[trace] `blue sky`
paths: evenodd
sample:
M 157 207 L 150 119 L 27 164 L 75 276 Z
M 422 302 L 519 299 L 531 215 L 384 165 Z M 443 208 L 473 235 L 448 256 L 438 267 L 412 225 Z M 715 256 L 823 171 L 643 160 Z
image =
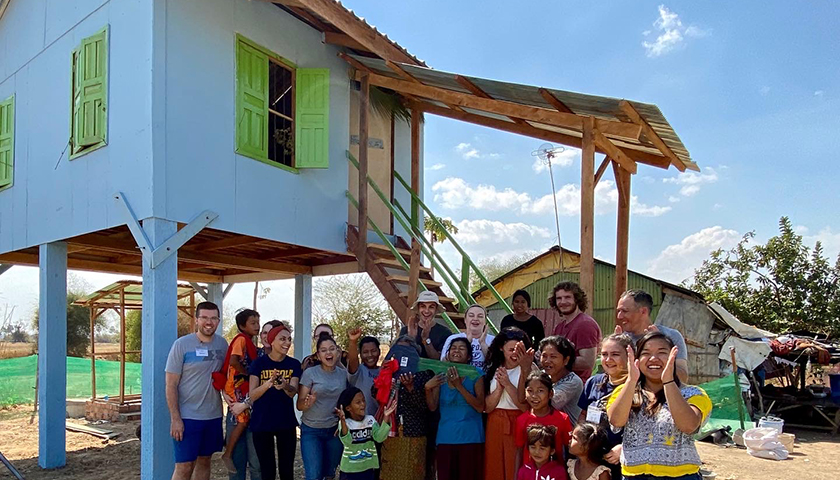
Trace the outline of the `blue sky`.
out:
M 513 82 L 636 100 L 658 105 L 703 171 L 692 175 L 642 166 L 634 177 L 629 262 L 632 269 L 677 282 L 687 278 L 713 248 L 732 246 L 745 233 L 754 229 L 762 240 L 776 233 L 779 216 L 788 215 L 810 245 L 820 239 L 833 259 L 840 250 L 840 217 L 835 212 L 840 165 L 835 153 L 840 147 L 840 2 L 536 1 L 509 2 L 466 0 L 347 0 L 343 3 L 436 69 Z M 544 197 L 551 194 L 548 171 L 535 168 L 531 152 L 544 142 L 428 115 L 425 130 L 425 194 L 434 211 L 461 226 L 460 241 L 475 259 L 544 250 L 555 243 L 553 206 Z M 560 227 L 564 247 L 578 250 L 579 152 L 570 148 L 554 168 L 561 208 Z M 596 193 L 595 251 L 597 257 L 613 262 L 615 245 L 614 184 L 609 170 Z M 272 292 L 264 302 L 264 316 L 291 318 L 291 282 L 272 282 Z M 23 282 L 37 289 L 37 270 L 16 267 L 0 278 L 0 286 Z M 228 303 L 248 305 L 252 284 L 235 287 Z M 79 274 L 97 289 L 115 276 Z M 18 307 L 31 313 L 35 295 Z M 0 294 L 0 312 L 8 297 Z

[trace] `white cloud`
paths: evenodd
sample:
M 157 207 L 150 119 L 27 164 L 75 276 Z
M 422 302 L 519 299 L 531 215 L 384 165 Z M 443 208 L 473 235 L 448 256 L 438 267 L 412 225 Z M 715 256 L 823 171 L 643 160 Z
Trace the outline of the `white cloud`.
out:
M 675 196 L 669 196 L 668 201 L 672 203 L 678 203 L 680 200 L 680 198 Z
M 446 167 L 446 165 L 441 163 L 436 163 L 426 168 L 429 170 L 433 171 L 437 171 L 442 169 Z
M 551 163 L 553 168 L 571 166 L 580 155 L 580 149 L 567 148 L 561 152 L 556 153 Z M 535 158 L 532 168 L 535 173 L 541 173 L 548 170 L 548 163 L 540 158 Z
M 762 86 L 759 91 L 762 96 L 765 96 L 769 94 L 771 90 L 771 87 L 769 86 Z
M 681 185 L 680 194 L 686 197 L 692 196 L 700 191 L 701 185 L 714 183 L 718 181 L 719 177 L 717 171 L 710 167 L 706 167 L 703 172 L 699 173 L 689 171 L 680 173 L 676 176 L 663 179 L 663 183 L 668 183 Z
M 510 188 L 499 190 L 495 186 L 482 184 L 475 186 L 469 184 L 461 178 L 449 177 L 433 185 L 434 198 L 443 208 L 454 209 L 466 207 L 476 210 L 498 211 L 511 210 L 521 214 L 542 214 L 553 213 L 554 207 L 553 198 L 551 194 L 536 198 L 525 192 L 518 192 Z M 565 184 L 557 190 L 557 203 L 558 211 L 561 216 L 575 216 L 580 214 L 580 187 L 574 184 Z M 615 211 L 618 195 L 614 181 L 603 180 L 595 187 L 595 213 L 599 215 Z M 631 196 L 631 214 L 643 216 L 659 216 L 671 210 L 671 206 L 649 206 L 640 202 L 637 196 Z
M 467 160 L 479 157 L 479 151 L 471 146 L 471 144 L 467 143 L 459 143 L 455 148 L 456 151 L 460 153 L 465 160 Z
M 480 219 L 478 220 L 464 220 L 455 223 L 458 229 L 456 237 L 459 242 L 466 244 L 473 244 L 490 242 L 500 244 L 519 244 L 528 239 L 537 238 L 548 238 L 552 235 L 548 229 L 522 223 L 505 223 L 493 220 Z
M 711 252 L 719 248 L 727 249 L 732 247 L 740 240 L 741 236 L 737 231 L 719 226 L 713 226 L 701 230 L 684 238 L 680 243 L 668 246 L 650 263 L 647 272 L 651 276 L 675 283 L 679 283 L 692 277 L 695 269 L 700 267 Z
M 814 92 L 814 96 L 819 97 L 820 97 L 824 96 L 825 92 L 822 90 L 818 90 Z
M 807 235 L 809 229 L 802 227 L 805 230 L 801 232 L 797 230 L 803 237 L 804 244 L 810 248 L 814 247 L 817 241 L 820 242 L 823 248 L 824 256 L 828 258 L 830 263 L 833 264 L 837 259 L 838 254 L 840 254 L 840 232 L 833 231 L 831 227 L 825 227 L 817 233 L 813 235 Z
M 648 57 L 657 57 L 669 53 L 683 44 L 686 37 L 697 38 L 708 36 L 710 32 L 693 25 L 685 26 L 677 14 L 668 9 L 665 5 L 659 5 L 658 10 L 659 16 L 653 24 L 655 28 L 659 33 L 654 42 L 644 41 L 642 43 Z M 642 35 L 648 37 L 651 32 L 650 30 L 644 30 Z

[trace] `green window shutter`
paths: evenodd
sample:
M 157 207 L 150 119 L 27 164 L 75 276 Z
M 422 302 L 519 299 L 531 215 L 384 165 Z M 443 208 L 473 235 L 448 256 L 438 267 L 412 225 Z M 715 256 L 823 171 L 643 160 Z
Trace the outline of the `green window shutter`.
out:
M 13 184 L 14 147 L 14 97 L 11 97 L 0 103 L 0 188 Z
M 240 40 L 237 44 L 237 58 L 236 135 L 236 152 L 253 158 L 265 160 L 268 156 L 268 55 Z
M 77 153 L 97 145 L 107 143 L 107 78 L 108 48 L 107 41 L 108 29 L 106 28 L 96 34 L 83 39 L 79 47 L 73 51 L 73 98 L 72 131 L 73 153 Z
M 329 94 L 330 78 L 328 69 L 296 69 L 296 82 L 295 125 L 296 129 L 295 144 L 295 168 L 329 168 Z

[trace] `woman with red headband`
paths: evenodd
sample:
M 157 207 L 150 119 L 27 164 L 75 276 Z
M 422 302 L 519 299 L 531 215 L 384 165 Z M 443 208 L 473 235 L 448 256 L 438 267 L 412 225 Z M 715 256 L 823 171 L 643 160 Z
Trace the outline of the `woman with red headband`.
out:
M 296 432 L 297 422 L 292 399 L 297 394 L 299 381 L 301 374 L 301 365 L 299 361 L 287 355 L 292 343 L 291 331 L 287 325 L 281 324 L 270 329 L 266 339 L 271 348 L 267 354 L 256 359 L 250 367 L 250 396 L 246 401 L 252 408 L 250 424 L 253 436 L 255 449 L 260 465 L 262 479 L 274 480 L 276 470 L 281 480 L 292 480 L 294 476 L 294 461 L 296 450 Z M 279 464 L 275 464 L 275 440 Z

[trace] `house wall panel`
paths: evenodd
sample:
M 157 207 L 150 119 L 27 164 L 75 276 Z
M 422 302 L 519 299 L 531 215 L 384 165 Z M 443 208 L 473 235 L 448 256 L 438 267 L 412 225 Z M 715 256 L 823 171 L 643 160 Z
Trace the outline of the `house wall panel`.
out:
M 123 0 L 118 2 L 78 1 L 13 1 L 0 22 L 0 49 L 6 56 L 0 64 L 0 97 L 16 96 L 14 186 L 0 192 L 0 254 L 119 225 L 126 221 L 113 198 L 114 192 L 123 191 L 140 218 L 151 216 L 150 163 L 150 47 L 151 3 L 143 0 Z M 108 145 L 70 161 L 67 149 L 71 114 L 71 52 L 82 39 L 99 31 L 109 26 Z

